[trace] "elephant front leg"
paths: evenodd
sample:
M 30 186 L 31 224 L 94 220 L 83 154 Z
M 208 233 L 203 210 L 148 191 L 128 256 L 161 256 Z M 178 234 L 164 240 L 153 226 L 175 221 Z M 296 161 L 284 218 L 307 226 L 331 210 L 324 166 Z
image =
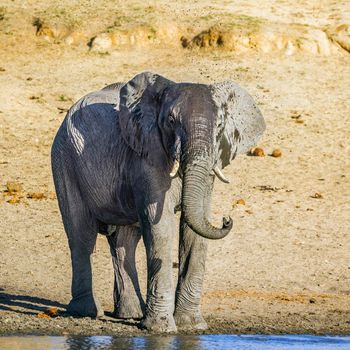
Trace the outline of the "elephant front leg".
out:
M 150 331 L 159 333 L 174 332 L 177 330 L 173 316 L 174 308 L 174 294 L 173 283 L 172 258 L 173 238 L 175 234 L 175 222 L 173 213 L 165 214 L 164 213 L 159 222 L 155 225 L 148 222 L 143 222 L 143 235 L 147 256 L 148 283 L 147 284 L 147 298 L 145 316 L 142 322 L 142 326 Z
M 118 318 L 127 319 L 141 319 L 143 316 L 145 306 L 141 295 L 135 261 L 135 256 L 136 248 L 141 236 L 139 228 L 130 226 L 117 227 L 117 231 L 110 236 L 107 237 L 110 247 L 115 276 L 114 283 L 114 316 Z
M 201 237 L 189 228 L 182 217 L 180 223 L 179 265 L 179 272 L 178 283 L 176 293 L 175 311 L 174 315 L 176 324 L 179 329 L 191 329 L 204 330 L 208 328 L 207 324 L 203 318 L 201 312 L 200 304 L 205 270 L 205 263 L 207 251 L 207 240 Z

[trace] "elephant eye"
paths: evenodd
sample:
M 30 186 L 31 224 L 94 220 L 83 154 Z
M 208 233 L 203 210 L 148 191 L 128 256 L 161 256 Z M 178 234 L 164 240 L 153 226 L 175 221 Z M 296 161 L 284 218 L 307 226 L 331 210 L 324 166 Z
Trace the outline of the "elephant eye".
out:
M 175 117 L 173 113 L 170 113 L 168 119 L 168 120 L 170 124 L 174 124 L 175 122 Z

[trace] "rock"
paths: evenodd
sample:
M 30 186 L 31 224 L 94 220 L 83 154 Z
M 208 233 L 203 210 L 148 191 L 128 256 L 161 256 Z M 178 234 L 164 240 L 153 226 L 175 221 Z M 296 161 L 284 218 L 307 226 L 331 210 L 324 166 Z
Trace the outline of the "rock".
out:
M 272 35 L 269 37 L 262 37 L 260 41 L 258 46 L 260 50 L 264 53 L 268 53 L 274 50 L 274 38 L 273 34 L 271 33 Z
M 112 39 L 109 33 L 101 33 L 91 40 L 91 42 L 90 47 L 92 51 L 101 52 L 105 52 L 111 49 L 112 45 L 113 44 Z
M 345 50 L 349 52 L 350 52 L 350 24 L 342 24 L 340 25 L 339 25 L 334 28 L 327 30 L 328 35 Z
M 331 52 L 330 42 L 325 32 L 321 30 L 317 29 L 310 29 L 307 34 L 308 39 L 309 38 L 317 44 L 318 53 L 325 56 L 330 56 Z
M 45 194 L 41 192 L 30 192 L 27 194 L 27 198 L 34 199 L 38 200 L 46 198 Z
M 237 205 L 246 205 L 246 204 L 245 200 L 241 198 L 242 199 L 238 199 L 236 202 Z
M 136 25 L 124 29 L 116 28 L 109 32 L 100 33 L 95 37 L 91 39 L 89 45 L 91 50 L 93 51 L 102 53 L 110 51 L 112 48 L 147 47 L 151 45 L 158 45 L 162 40 L 162 43 L 169 42 L 169 39 L 167 39 L 167 35 L 173 35 L 174 31 L 169 29 L 168 31 L 162 29 L 161 33 L 159 34 L 157 29 L 149 25 Z
M 250 39 L 248 36 L 240 35 L 236 37 L 235 36 L 234 48 L 235 46 L 235 51 L 240 52 L 245 52 L 250 49 Z
M 282 156 L 282 151 L 279 149 L 274 149 L 272 153 L 271 154 L 272 157 L 277 157 L 275 158 L 280 157 Z
M 303 38 L 299 38 L 298 43 L 298 45 L 300 49 L 301 50 L 311 54 L 316 55 L 318 54 L 318 47 L 316 42 L 308 40 L 309 39 Z
M 311 198 L 318 199 L 322 199 L 323 197 L 323 195 L 321 193 L 317 192 L 315 192 L 315 194 L 310 196 Z
M 229 46 L 224 41 L 222 37 L 223 37 L 223 33 L 221 29 L 218 27 L 214 26 L 200 33 L 191 40 L 192 47 L 196 46 L 201 48 L 205 48 L 222 46 Z
M 15 194 L 19 193 L 23 191 L 23 189 L 22 185 L 18 182 L 12 181 L 8 181 L 6 184 L 7 192 L 12 195 Z
M 250 152 L 250 155 L 253 156 L 260 157 L 264 157 L 265 155 L 265 153 L 263 149 L 258 147 L 255 147 L 257 148 L 253 148 Z
M 63 24 L 59 23 L 54 23 L 52 24 L 45 21 L 39 18 L 35 18 L 33 22 L 33 24 L 36 28 L 36 35 L 39 36 L 43 37 L 45 40 L 49 41 L 53 41 L 56 39 L 62 39 L 67 36 L 69 32 L 69 28 Z
M 302 52 L 314 55 L 320 55 L 327 56 L 338 51 L 337 47 L 332 42 L 325 31 L 315 28 L 311 28 L 307 25 L 293 24 L 269 23 L 258 18 L 252 17 L 248 17 L 243 21 L 238 17 L 233 19 L 233 23 L 224 23 L 212 26 L 196 35 L 190 39 L 186 37 L 181 37 L 182 46 L 186 48 L 190 48 L 220 49 L 232 51 L 239 53 L 249 50 L 259 51 L 266 54 L 274 52 L 279 52 L 288 56 Z M 342 26 L 338 31 L 342 35 L 347 37 L 349 35 L 344 33 L 349 27 Z
M 86 41 L 85 36 L 81 32 L 74 30 L 74 26 L 54 21 L 53 23 L 50 23 L 45 20 L 38 18 L 34 18 L 33 24 L 36 28 L 36 35 L 42 37 L 49 42 L 53 42 L 62 41 L 69 45 L 77 44 Z
M 15 195 L 16 196 L 14 196 L 10 199 L 6 201 L 10 204 L 16 204 L 20 203 L 20 199 L 19 197 Z
M 49 199 L 54 200 L 56 199 L 56 195 L 55 192 L 49 192 L 48 197 Z
M 64 42 L 68 45 L 76 45 L 85 41 L 86 39 L 83 33 L 77 31 L 73 31 L 64 37 Z
M 295 45 L 294 44 L 291 40 L 288 40 L 286 46 L 285 50 L 285 54 L 289 56 L 289 55 L 293 55 L 295 53 L 296 49 Z
M 45 312 L 45 314 L 46 314 L 51 317 L 54 317 L 58 315 L 58 311 L 57 307 L 52 307 L 48 308 Z

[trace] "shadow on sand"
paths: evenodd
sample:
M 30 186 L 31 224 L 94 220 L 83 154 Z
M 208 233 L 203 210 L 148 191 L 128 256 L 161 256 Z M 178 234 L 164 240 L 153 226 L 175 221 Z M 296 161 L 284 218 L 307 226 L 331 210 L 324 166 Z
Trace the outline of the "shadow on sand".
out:
M 35 315 L 39 312 L 43 312 L 50 307 L 56 307 L 63 310 L 59 310 L 62 311 L 66 309 L 66 305 L 55 301 L 43 298 L 33 296 L 16 294 L 11 294 L 4 291 L 4 289 L 0 288 L 0 310 L 10 311 L 21 314 Z
M 8 311 L 19 314 L 28 315 L 36 315 L 44 312 L 49 308 L 54 307 L 58 308 L 58 316 L 63 317 L 69 317 L 73 316 L 69 314 L 65 311 L 67 305 L 49 299 L 33 296 L 16 294 L 12 294 L 5 292 L 3 288 L 0 288 L 0 310 Z M 108 322 L 110 323 L 114 323 L 141 328 L 139 322 L 141 320 L 134 320 L 116 319 L 112 312 L 106 311 L 104 317 L 100 318 L 99 317 L 99 321 L 104 323 Z M 81 317 L 74 315 L 75 319 L 83 317 Z

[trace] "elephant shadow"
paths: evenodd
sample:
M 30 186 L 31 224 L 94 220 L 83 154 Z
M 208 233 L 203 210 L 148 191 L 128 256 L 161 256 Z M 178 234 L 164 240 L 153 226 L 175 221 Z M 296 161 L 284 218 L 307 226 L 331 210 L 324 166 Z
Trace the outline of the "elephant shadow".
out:
M 65 312 L 67 305 L 56 301 L 40 297 L 32 296 L 29 295 L 13 294 L 7 292 L 2 288 L 0 288 L 0 311 L 7 311 L 12 312 L 18 314 L 35 316 L 39 313 L 42 313 L 46 311 L 50 308 L 54 307 L 58 309 L 58 316 L 63 317 L 69 317 L 73 316 Z M 105 311 L 105 318 L 98 319 L 104 323 L 108 322 L 117 323 L 134 327 L 141 328 L 138 321 L 131 321 L 120 319 L 115 319 L 112 312 Z M 81 317 L 77 316 L 74 316 L 75 319 Z
M 51 307 L 57 307 L 60 311 L 65 309 L 67 305 L 55 301 L 44 298 L 34 296 L 17 294 L 13 294 L 5 292 L 3 288 L 0 288 L 0 310 L 9 311 L 20 314 L 35 315 L 39 312 L 43 312 Z M 60 314 L 61 317 L 61 311 Z

